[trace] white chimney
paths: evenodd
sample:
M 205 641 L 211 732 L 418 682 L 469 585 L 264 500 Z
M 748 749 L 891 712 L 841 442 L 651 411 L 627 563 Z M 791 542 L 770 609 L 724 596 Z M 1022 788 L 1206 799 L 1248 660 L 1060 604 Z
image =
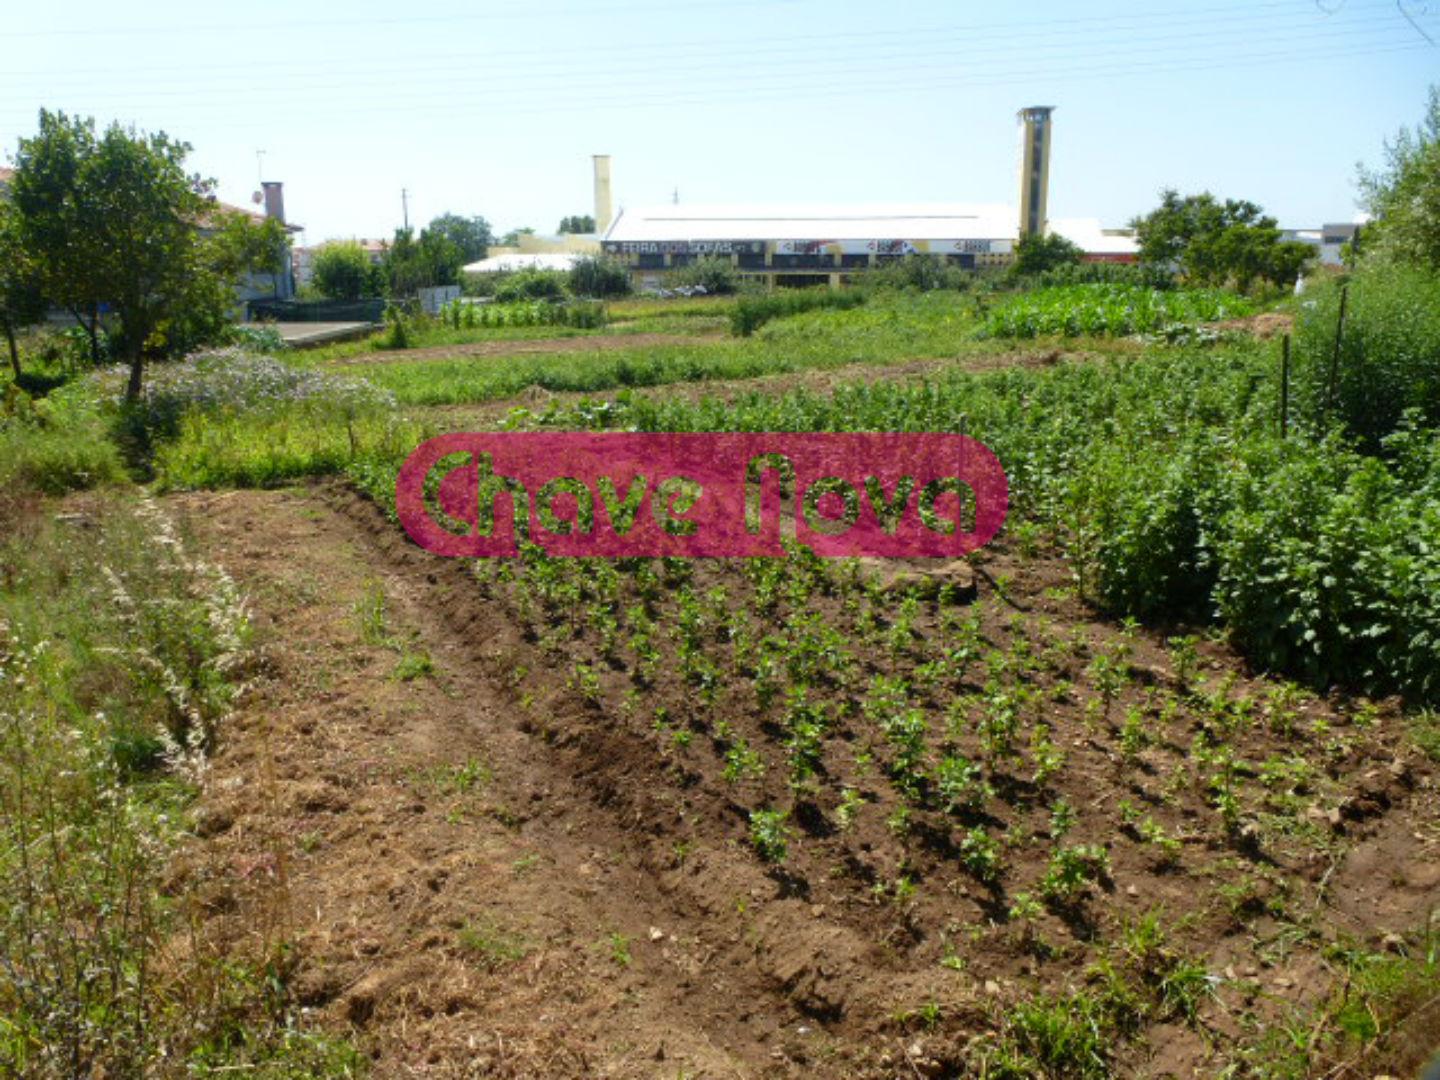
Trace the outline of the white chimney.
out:
M 611 170 L 611 155 L 594 155 L 594 212 L 596 234 L 603 236 L 610 224 L 613 216 L 612 205 Z

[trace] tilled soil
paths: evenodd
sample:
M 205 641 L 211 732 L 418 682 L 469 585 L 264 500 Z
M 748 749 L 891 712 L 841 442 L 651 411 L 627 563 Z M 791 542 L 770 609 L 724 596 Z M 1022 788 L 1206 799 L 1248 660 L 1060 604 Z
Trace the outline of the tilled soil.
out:
M 379 350 L 357 354 L 334 362 L 338 365 L 361 365 L 411 362 L 460 358 L 500 357 L 533 354 L 543 355 L 574 352 L 596 352 L 673 345 L 696 345 L 714 341 L 716 336 L 652 333 L 630 334 L 596 334 L 554 338 L 501 340 L 432 346 L 401 350 Z
M 1394 710 L 1381 708 L 1372 737 L 1333 770 L 1352 794 L 1333 820 L 1315 811 L 1328 854 L 1294 862 L 1215 851 L 1196 829 L 1175 867 L 1154 868 L 1140 849 L 1084 815 L 1159 787 L 1162 746 L 1129 778 L 1091 731 L 1058 714 L 1055 737 L 1073 757 L 1066 795 L 1084 811 L 1077 838 L 1114 847 L 1114 873 L 1087 918 L 1071 924 L 1047 914 L 1039 927 L 1060 949 L 1044 958 L 1012 941 L 1000 896 L 965 876 L 943 836 L 900 867 L 879 807 L 845 838 L 818 819 L 784 872 L 768 870 L 746 843 L 745 807 L 700 748 L 659 750 L 646 716 L 630 716 L 620 675 L 607 675 L 598 702 L 577 699 L 568 665 L 527 637 L 501 599 L 485 599 L 465 565 L 416 550 L 376 508 L 337 485 L 318 488 L 169 496 L 208 556 L 224 564 L 249 593 L 272 674 L 225 729 L 196 815 L 197 840 L 174 869 L 175 887 L 198 892 L 209 933 L 224 941 L 277 937 L 294 941 L 291 989 L 319 1022 L 351 1034 L 386 1076 L 954 1076 L 972 1038 L 1001 1024 L 1010 1005 L 1033 992 L 1078 984 L 1093 941 L 1160 903 L 1217 980 L 1202 1029 L 1176 1021 L 1156 1025 L 1126 1055 L 1126 1075 L 1213 1075 L 1244 1014 L 1276 1017 L 1327 992 L 1333 978 L 1313 942 L 1275 945 L 1286 928 L 1266 907 L 1280 898 L 1323 930 L 1372 944 L 1420 925 L 1440 899 L 1432 769 L 1398 737 Z M 1020 560 L 1000 551 L 989 556 L 979 581 L 988 625 L 999 637 L 1019 607 L 1100 648 L 1117 631 L 1063 596 L 1064 564 L 1043 558 Z M 1206 671 L 1258 696 L 1267 686 L 1217 646 L 1202 646 Z M 1262 891 L 1237 914 L 1213 910 L 1210 887 L 1243 871 Z M 1142 638 L 1133 663 L 1153 685 L 1173 681 L 1158 635 Z M 921 888 L 908 906 L 873 888 L 907 869 Z M 1013 855 L 1013 874 L 1033 877 L 1043 866 L 1044 845 Z M 917 1022 L 916 1007 L 934 1002 L 942 1021 Z M 1197 812 L 1180 801 L 1175 833 Z M 684 687 L 661 687 L 679 712 Z M 733 571 L 717 564 L 703 573 L 727 581 Z M 384 596 L 383 628 L 373 616 L 375 596 Z

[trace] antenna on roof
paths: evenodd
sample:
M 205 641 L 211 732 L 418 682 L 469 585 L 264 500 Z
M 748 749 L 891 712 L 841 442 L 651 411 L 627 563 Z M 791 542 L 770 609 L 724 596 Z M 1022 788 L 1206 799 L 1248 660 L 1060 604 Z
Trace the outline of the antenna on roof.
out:
M 673 191 L 672 202 L 675 206 L 679 204 L 679 197 L 678 186 Z

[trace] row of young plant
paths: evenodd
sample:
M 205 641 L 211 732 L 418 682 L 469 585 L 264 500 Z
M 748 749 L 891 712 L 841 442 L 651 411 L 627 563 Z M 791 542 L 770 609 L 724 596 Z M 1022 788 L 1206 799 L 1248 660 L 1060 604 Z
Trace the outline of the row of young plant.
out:
M 1103 1075 L 1126 1039 L 1150 1022 L 1200 1023 L 1217 981 L 1199 952 L 1206 937 L 1265 911 L 1288 918 L 1288 894 L 1240 869 L 1258 857 L 1282 876 L 1327 840 L 1303 815 L 1314 803 L 1336 804 L 1382 729 L 1363 707 L 1349 717 L 1324 714 L 1300 688 L 1282 682 L 1261 695 L 1203 673 L 1196 638 L 1174 637 L 1160 679 L 1135 664 L 1139 640 L 1133 623 L 1105 640 L 1011 611 L 995 600 L 959 605 L 954 583 L 888 588 L 854 561 L 817 559 L 798 548 L 789 557 L 713 565 L 683 560 L 572 560 L 528 548 L 519 560 L 479 560 L 472 566 L 482 602 L 507 612 L 534 646 L 511 671 L 518 703 L 542 734 L 583 724 L 576 712 L 653 741 L 653 774 L 678 784 L 698 830 L 726 833 L 730 807 L 748 809 L 743 841 L 783 880 L 809 880 L 845 865 L 848 884 L 869 903 L 891 909 L 902 925 L 926 926 L 954 904 L 943 884 L 960 871 L 992 911 L 991 932 L 1008 946 L 1044 959 L 1075 954 L 1076 944 L 1050 935 L 1056 925 L 1090 926 L 1090 948 L 1109 949 L 1094 932 L 1095 901 L 1120 876 L 1193 873 L 1211 903 L 1183 932 L 1152 919 L 1143 942 L 1129 928 L 1112 951 L 1124 958 L 1125 1023 L 1105 1024 L 1083 1052 L 1095 1055 L 1076 1075 Z M 974 1052 L 1021 1069 L 1050 1053 L 1042 1035 L 1005 1021 L 1006 1040 L 977 1044 Z M 1110 806 L 1093 800 L 1096 770 L 1145 795 Z M 1042 1005 L 1073 1028 L 1090 997 L 1063 997 Z M 1227 852 L 1238 860 L 1217 890 L 1200 870 Z M 376 469 L 363 478 L 382 507 L 393 486 L 393 472 Z
M 1141 360 L 973 376 L 956 373 L 923 385 L 872 384 L 841 387 L 832 394 L 755 395 L 722 403 L 626 397 L 599 407 L 582 405 L 550 414 L 545 423 L 651 431 L 702 430 L 966 431 L 990 445 L 1006 466 L 1016 513 L 1047 528 L 1069 555 L 1086 595 L 1118 613 L 1218 618 L 1258 663 L 1326 687 L 1334 681 L 1369 690 L 1400 690 L 1428 701 L 1440 696 L 1440 610 L 1432 603 L 1440 577 L 1440 455 L 1432 427 L 1440 413 L 1420 413 L 1384 439 L 1380 456 L 1363 453 L 1324 412 L 1307 421 L 1297 400 L 1286 439 L 1279 434 L 1281 384 L 1278 348 L 1251 343 L 1204 350 L 1160 350 Z M 1314 376 L 1297 360 L 1295 394 Z M 1302 331 L 1297 357 L 1319 351 Z
M 466 300 L 454 300 L 443 306 L 437 316 L 440 322 L 454 329 L 468 329 L 497 327 L 562 326 L 585 329 L 599 328 L 607 323 L 606 307 L 600 302 L 588 300 L 552 301 L 541 300 L 491 303 L 477 303 Z
M 1039 900 L 1063 908 L 1080 901 L 1108 872 L 1110 858 L 1102 846 L 1064 843 L 1078 820 L 1064 793 L 1076 794 L 1068 769 L 1072 751 L 1057 741 L 1054 728 L 1076 722 L 1126 764 L 1169 775 L 1177 806 L 1195 793 L 1210 806 L 1212 835 L 1250 843 L 1261 834 L 1269 779 L 1254 787 L 1246 777 L 1266 776 L 1268 767 L 1242 757 L 1256 745 L 1313 733 L 1298 688 L 1281 684 L 1263 701 L 1233 692 L 1233 679 L 1202 687 L 1195 638 L 1171 640 L 1172 686 L 1145 685 L 1133 670 L 1134 627 L 1097 647 L 1082 633 L 1068 639 L 1019 615 L 1004 619 L 984 603 L 959 606 L 948 584 L 931 591 L 887 589 L 852 561 L 826 562 L 797 549 L 788 559 L 747 559 L 738 574 L 701 574 L 688 560 L 557 560 L 528 545 L 521 560 L 478 560 L 473 567 L 483 598 L 503 602 L 549 661 L 568 666 L 571 691 L 581 701 L 606 710 L 617 701 L 631 723 L 652 726 L 664 755 L 704 747 L 715 757 L 706 772 L 756 799 L 749 838 L 762 860 L 786 862 L 792 837 L 806 829 L 803 807 L 814 803 L 844 833 L 868 806 L 903 845 L 911 835 L 945 846 L 946 818 L 961 827 L 953 855 L 982 883 L 996 885 L 1005 875 L 1005 846 L 992 830 L 1000 813 L 1041 814 L 1055 846 L 1046 873 L 1032 888 Z M 1182 847 L 1148 811 L 1121 807 L 1122 823 L 1161 869 L 1179 866 Z M 1342 761 L 1362 735 L 1327 730 L 1323 755 Z M 1283 788 L 1304 768 L 1309 784 L 1322 783 L 1310 766 L 1293 763 L 1272 779 Z

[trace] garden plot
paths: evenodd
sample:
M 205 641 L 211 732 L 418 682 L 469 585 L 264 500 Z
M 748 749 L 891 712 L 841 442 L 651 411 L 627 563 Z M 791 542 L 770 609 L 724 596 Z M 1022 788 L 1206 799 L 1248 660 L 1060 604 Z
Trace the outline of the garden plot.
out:
M 981 558 L 977 600 L 964 589 L 889 590 L 855 564 L 804 558 L 728 562 L 522 560 L 442 564 L 406 544 L 377 510 L 337 491 L 321 503 L 291 495 L 235 495 L 229 504 L 193 503 L 197 523 L 242 577 L 269 589 L 281 654 L 328 656 L 305 695 L 329 703 L 283 722 L 277 771 L 295 800 L 230 799 L 228 837 L 243 847 L 253 818 L 288 840 L 288 888 L 305 897 L 295 979 L 313 1005 L 392 1064 L 416 1060 L 447 1076 L 470 1054 L 523 1073 L 890 1076 L 912 1068 L 928 1074 L 1096 1076 L 1247 1062 L 1284 1076 L 1283 1030 L 1313 1031 L 1318 1050 L 1346 1045 L 1345 1010 L 1363 1010 L 1372 981 L 1427 977 L 1425 924 L 1440 886 L 1416 852 L 1434 851 L 1434 768 L 1393 703 L 1319 698 L 1287 683 L 1251 677 L 1231 654 L 1201 637 L 1096 622 L 1074 596 L 1068 574 L 1046 551 L 1008 547 Z M 320 619 L 285 615 L 306 567 L 319 575 Z M 229 769 L 255 769 L 264 744 L 240 733 Z M 275 544 L 299 555 L 300 568 L 279 572 Z M 268 714 L 285 714 L 282 683 Z M 276 538 L 250 530 L 262 514 Z

